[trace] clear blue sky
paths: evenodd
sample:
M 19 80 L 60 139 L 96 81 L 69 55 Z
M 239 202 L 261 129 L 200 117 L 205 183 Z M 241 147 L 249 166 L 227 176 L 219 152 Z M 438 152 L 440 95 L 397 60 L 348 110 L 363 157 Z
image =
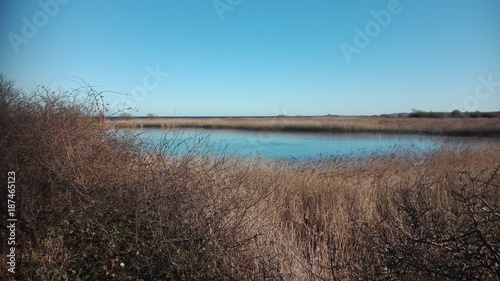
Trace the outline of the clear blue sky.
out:
M 134 115 L 153 113 L 159 115 L 269 115 L 378 114 L 410 111 L 414 108 L 423 110 L 442 111 L 456 108 L 486 111 L 500 110 L 500 1 L 450 0 L 437 1 L 425 0 L 320 0 L 316 1 L 222 0 L 109 1 L 55 0 L 28 1 L 2 0 L 0 6 L 0 72 L 25 89 L 30 89 L 34 82 L 69 89 L 79 87 L 72 80 L 79 76 L 100 91 L 111 91 L 129 95 L 106 93 L 106 99 L 113 105 L 131 106 L 139 109 Z

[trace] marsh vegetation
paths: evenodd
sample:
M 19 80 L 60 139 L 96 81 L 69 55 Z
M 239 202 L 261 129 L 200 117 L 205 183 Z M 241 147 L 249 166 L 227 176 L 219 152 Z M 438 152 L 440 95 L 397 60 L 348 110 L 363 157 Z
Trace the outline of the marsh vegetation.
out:
M 450 117 L 436 118 L 423 116 L 418 118 L 398 115 L 390 116 L 332 116 L 298 117 L 285 116 L 271 117 L 224 117 L 202 118 L 190 118 L 186 117 L 176 118 L 172 117 L 164 118 L 116 118 L 111 121 L 112 126 L 119 128 L 194 128 L 217 129 L 229 129 L 263 131 L 306 132 L 334 132 L 397 133 L 427 134 L 438 135 L 484 135 L 482 136 L 500 135 L 500 118 L 491 112 L 491 117 L 463 118 L 454 118 Z
M 500 149 L 496 147 L 455 151 L 443 149 L 421 158 L 410 155 L 375 155 L 365 158 L 347 156 L 322 160 L 288 162 L 257 159 L 242 159 L 222 152 L 213 155 L 200 137 L 187 152 L 179 153 L 176 140 L 145 146 L 133 134 L 124 135 L 113 128 L 107 120 L 100 94 L 88 88 L 69 93 L 54 92 L 38 86 L 33 93 L 23 93 L 2 76 L 0 83 L 0 158 L 2 179 L 12 169 L 18 176 L 18 280 L 361 280 L 499 280 L 500 273 Z M 421 123 L 413 128 L 471 130 L 477 128 L 462 119 L 455 123 L 436 127 L 431 123 Z M 405 127 L 398 121 L 394 123 L 388 119 L 374 119 L 373 123 L 355 123 L 372 129 Z M 305 129 L 321 125 L 321 119 L 304 122 Z M 497 126 L 488 121 L 482 130 Z M 346 119 L 345 126 L 358 121 Z M 9 272 L 2 271 L 0 275 L 9 278 Z M 6 199 L 6 191 L 2 188 L 1 196 Z

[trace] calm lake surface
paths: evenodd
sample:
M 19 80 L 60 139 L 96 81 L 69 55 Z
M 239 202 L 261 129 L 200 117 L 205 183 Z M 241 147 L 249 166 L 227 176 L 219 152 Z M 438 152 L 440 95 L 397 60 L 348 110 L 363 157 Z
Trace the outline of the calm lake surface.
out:
M 362 133 L 325 133 L 321 132 L 307 133 L 294 133 L 255 131 L 227 130 L 185 129 L 180 130 L 148 129 L 129 129 L 125 131 L 140 134 L 140 138 L 150 144 L 156 145 L 166 141 L 178 144 L 177 151 L 183 154 L 196 143 L 200 144 L 201 149 L 211 149 L 215 154 L 225 149 L 228 154 L 235 154 L 245 157 L 260 157 L 274 159 L 304 159 L 318 157 L 345 156 L 352 156 L 361 157 L 373 154 L 381 155 L 395 153 L 413 153 L 419 155 L 424 155 L 444 147 L 451 149 L 462 149 L 466 147 L 480 148 L 487 145 L 492 145 L 500 148 L 500 138 L 476 137 L 454 137 L 404 134 Z

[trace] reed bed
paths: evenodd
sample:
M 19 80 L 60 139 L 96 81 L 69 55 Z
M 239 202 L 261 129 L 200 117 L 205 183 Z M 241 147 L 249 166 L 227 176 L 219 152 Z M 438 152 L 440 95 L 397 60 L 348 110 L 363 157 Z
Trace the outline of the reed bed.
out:
M 153 147 L 133 135 L 124 136 L 111 128 L 103 115 L 99 94 L 87 89 L 87 98 L 79 100 L 41 88 L 28 96 L 20 92 L 0 76 L 0 130 L 0 159 L 2 176 L 11 170 L 16 171 L 19 220 L 16 275 L 7 272 L 4 266 L 0 269 L 1 280 L 213 280 L 499 280 L 500 274 L 500 148 L 493 146 L 484 149 L 442 150 L 424 156 L 399 154 L 367 157 L 335 157 L 296 162 L 244 159 L 219 151 L 214 157 L 213 148 L 205 145 L 203 137 L 186 152 L 179 153 L 180 140 L 160 143 Z M 6 189 L 1 189 L 0 196 L 6 197 Z M 2 243 L 2 253 L 6 253 L 6 244 Z
M 278 131 L 326 132 L 373 132 L 396 133 L 411 133 L 445 135 L 500 135 L 500 118 L 420 118 L 398 117 L 349 117 L 320 116 L 316 117 L 292 117 L 258 118 L 231 117 L 221 118 L 154 118 L 142 119 L 134 118 L 110 120 L 111 125 L 118 128 L 196 128 L 219 129 L 255 130 Z

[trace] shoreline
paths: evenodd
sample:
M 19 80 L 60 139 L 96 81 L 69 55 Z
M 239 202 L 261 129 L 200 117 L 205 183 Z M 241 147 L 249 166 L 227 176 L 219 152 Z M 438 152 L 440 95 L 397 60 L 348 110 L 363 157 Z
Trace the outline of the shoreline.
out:
M 456 136 L 500 137 L 500 118 L 421 118 L 399 117 L 328 117 L 323 116 L 319 117 L 207 117 L 199 118 L 185 117 L 179 118 L 167 117 L 145 118 L 115 118 L 108 121 L 111 126 L 117 128 L 135 128 L 182 129 L 208 129 L 217 130 L 226 129 L 248 131 L 294 132 L 303 133 L 325 132 L 336 133 L 373 133 L 396 134 L 410 134 Z

